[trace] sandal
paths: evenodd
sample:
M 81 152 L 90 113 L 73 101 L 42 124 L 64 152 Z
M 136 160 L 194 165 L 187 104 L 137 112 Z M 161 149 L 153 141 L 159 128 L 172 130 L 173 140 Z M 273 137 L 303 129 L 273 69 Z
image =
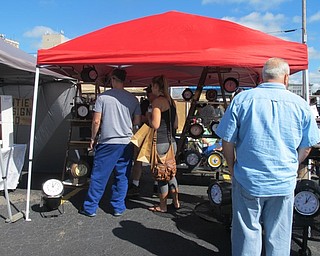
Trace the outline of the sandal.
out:
M 153 212 L 158 212 L 165 213 L 168 211 L 166 210 L 162 210 L 159 205 L 155 205 L 147 209 Z
M 177 210 L 181 208 L 181 204 L 179 203 L 178 202 L 177 206 L 173 203 L 171 204 L 175 210 Z

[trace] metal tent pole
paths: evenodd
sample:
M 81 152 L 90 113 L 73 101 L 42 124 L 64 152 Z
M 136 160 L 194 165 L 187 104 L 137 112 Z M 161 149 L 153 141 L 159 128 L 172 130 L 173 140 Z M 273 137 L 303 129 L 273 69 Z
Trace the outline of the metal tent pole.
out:
M 39 78 L 40 69 L 37 65 L 36 70 L 35 76 L 34 93 L 33 98 L 32 117 L 31 124 L 29 153 L 28 177 L 27 186 L 27 195 L 26 210 L 25 217 L 26 221 L 32 221 L 29 217 L 30 207 L 30 202 L 31 182 L 32 164 L 33 158 L 34 144 L 35 126 L 36 116 L 37 100 L 38 96 Z

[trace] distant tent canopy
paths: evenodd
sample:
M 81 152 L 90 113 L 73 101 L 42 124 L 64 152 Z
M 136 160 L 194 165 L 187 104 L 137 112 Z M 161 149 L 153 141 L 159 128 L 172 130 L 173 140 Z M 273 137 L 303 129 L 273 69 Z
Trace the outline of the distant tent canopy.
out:
M 222 80 L 228 77 L 233 77 L 239 80 L 241 86 L 254 86 L 261 81 L 260 75 L 262 67 L 266 60 L 271 57 L 281 57 L 289 62 L 292 74 L 307 68 L 308 64 L 307 48 L 304 44 L 286 41 L 278 38 L 229 21 L 172 11 L 166 13 L 149 16 L 109 26 L 74 39 L 52 48 L 38 51 L 38 65 L 43 66 L 48 65 L 49 69 L 57 71 L 81 80 L 80 74 L 85 66 L 90 65 L 95 68 L 98 74 L 97 82 L 102 85 L 106 82 L 108 75 L 115 66 L 122 66 L 128 71 L 127 86 L 145 86 L 150 83 L 151 78 L 156 75 L 163 74 L 167 76 L 171 85 L 184 85 L 197 84 L 199 78 L 204 67 L 210 67 L 205 84 L 216 84 L 220 81 L 215 73 L 220 72 Z

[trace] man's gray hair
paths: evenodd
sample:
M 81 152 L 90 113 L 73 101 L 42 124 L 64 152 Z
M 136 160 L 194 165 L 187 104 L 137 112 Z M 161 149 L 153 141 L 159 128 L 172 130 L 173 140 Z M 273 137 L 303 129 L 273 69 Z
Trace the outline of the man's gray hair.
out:
M 270 58 L 265 64 L 262 70 L 262 77 L 264 81 L 271 79 L 275 79 L 285 75 L 287 74 L 288 76 L 290 73 L 290 69 L 289 65 L 284 59 L 278 58 Z

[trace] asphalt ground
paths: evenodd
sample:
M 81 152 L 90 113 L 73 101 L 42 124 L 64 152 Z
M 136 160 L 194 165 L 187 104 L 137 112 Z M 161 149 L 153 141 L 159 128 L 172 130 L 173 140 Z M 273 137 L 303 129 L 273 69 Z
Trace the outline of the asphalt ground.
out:
M 41 205 L 41 184 L 49 178 L 60 178 L 60 175 L 54 175 L 33 173 L 33 177 L 30 206 L 30 221 L 21 219 L 13 223 L 5 223 L 8 216 L 6 201 L 4 195 L 0 196 L 0 235 L 1 239 L 0 256 L 7 256 L 38 256 L 48 255 L 53 256 L 68 255 L 98 255 L 201 255 L 230 255 L 230 227 L 227 221 L 216 220 L 216 210 L 209 204 L 207 190 L 211 178 L 200 176 L 186 176 L 180 177 L 179 181 L 181 208 L 176 210 L 170 205 L 167 213 L 153 213 L 146 209 L 159 201 L 157 197 L 153 197 L 152 192 L 153 184 L 152 179 L 147 170 L 144 170 L 142 179 L 140 196 L 127 199 L 127 210 L 123 216 L 115 218 L 112 214 L 112 209 L 109 203 L 110 183 L 107 187 L 106 192 L 101 202 L 96 217 L 87 217 L 79 214 L 78 210 L 81 206 L 86 192 L 86 188 L 65 188 L 63 203 L 58 210 L 49 211 Z M 13 214 L 26 209 L 26 174 L 24 174 L 17 189 L 9 194 Z M 311 230 L 312 239 L 306 242 L 313 256 L 320 256 L 320 248 L 318 240 L 318 233 Z M 293 241 L 291 255 L 296 256 L 301 248 L 297 243 Z M 295 235 L 299 241 L 302 241 L 302 228 L 295 228 Z

